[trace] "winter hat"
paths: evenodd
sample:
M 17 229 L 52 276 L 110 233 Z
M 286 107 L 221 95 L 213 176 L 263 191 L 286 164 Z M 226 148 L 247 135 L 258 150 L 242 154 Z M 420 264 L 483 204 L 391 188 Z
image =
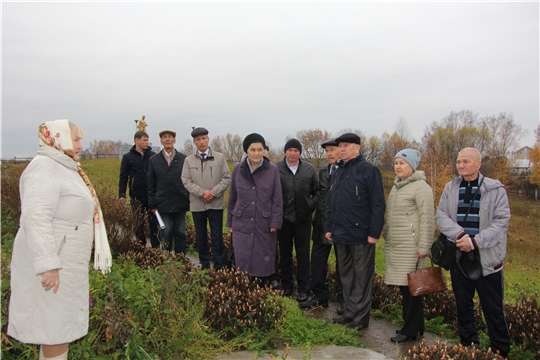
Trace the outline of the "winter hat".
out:
M 419 151 L 414 149 L 405 149 L 400 151 L 395 155 L 394 160 L 398 158 L 400 158 L 404 160 L 411 166 L 414 171 L 418 166 L 420 159 L 421 156 Z
M 287 141 L 284 148 L 284 152 L 286 152 L 288 149 L 293 148 L 298 149 L 302 154 L 302 145 L 299 140 L 295 139 L 291 139 Z
M 248 152 L 248 149 L 251 144 L 256 143 L 261 143 L 264 149 L 266 147 L 265 140 L 260 134 L 256 133 L 253 133 L 246 136 L 243 142 L 243 148 L 246 153 Z
M 202 127 L 198 127 L 192 130 L 194 131 L 191 132 L 191 136 L 194 138 L 201 135 L 208 135 L 209 133 L 209 132 L 206 128 Z
M 338 146 L 337 141 L 336 143 L 335 138 L 330 138 L 321 144 L 322 149 L 323 148 L 326 148 L 326 146 Z

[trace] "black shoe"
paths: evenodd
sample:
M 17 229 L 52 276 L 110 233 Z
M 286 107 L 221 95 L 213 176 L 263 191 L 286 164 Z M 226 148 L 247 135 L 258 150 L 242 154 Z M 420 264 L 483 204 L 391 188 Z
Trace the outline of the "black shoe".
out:
M 340 316 L 332 319 L 334 323 L 343 324 L 347 324 L 352 322 L 353 320 L 354 319 L 344 316 Z
M 405 342 L 412 341 L 416 340 L 416 336 L 407 336 L 402 334 L 398 334 L 392 337 L 391 336 L 391 341 L 397 343 L 401 343 Z
M 271 284 L 269 285 L 275 289 L 277 289 L 279 285 L 278 281 L 276 280 L 271 280 L 269 284 Z
M 348 328 L 355 328 L 359 331 L 366 329 L 368 326 L 368 325 L 353 321 L 353 322 L 348 323 L 346 326 Z
M 337 308 L 337 314 L 339 315 L 343 315 L 345 311 L 346 307 L 346 305 L 343 301 L 341 304 L 340 302 Z
M 293 294 L 293 289 L 284 289 L 283 292 L 283 296 L 287 297 L 291 297 Z
M 308 294 L 306 293 L 299 293 L 297 297 L 297 301 L 300 302 L 305 302 L 308 298 Z
M 421 330 L 417 333 L 421 336 L 425 335 L 424 334 L 424 330 Z M 399 334 L 401 330 L 402 329 L 396 329 L 396 334 Z
M 320 300 L 316 298 L 312 298 L 311 300 L 300 303 L 300 308 L 302 308 L 306 309 L 315 307 L 320 306 L 327 308 L 328 306 L 328 301 Z

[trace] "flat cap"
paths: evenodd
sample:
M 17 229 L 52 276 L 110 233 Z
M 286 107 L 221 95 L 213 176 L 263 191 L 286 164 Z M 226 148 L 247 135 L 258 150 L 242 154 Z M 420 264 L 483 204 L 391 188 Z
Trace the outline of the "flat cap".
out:
M 357 134 L 351 133 L 345 133 L 335 139 L 336 143 L 338 143 L 338 144 L 343 142 L 346 143 L 352 143 L 361 145 L 360 144 L 360 138 Z
M 326 146 L 338 146 L 338 144 L 335 139 L 336 138 L 330 138 L 321 144 L 322 149 L 323 148 L 326 148 Z
M 194 129 L 193 129 L 191 133 L 191 136 L 194 138 L 201 135 L 208 135 L 209 131 L 206 128 L 202 127 L 198 127 Z
M 162 136 L 166 134 L 171 134 L 175 139 L 176 135 L 176 132 L 171 130 L 163 130 L 159 132 L 159 137 L 161 138 Z

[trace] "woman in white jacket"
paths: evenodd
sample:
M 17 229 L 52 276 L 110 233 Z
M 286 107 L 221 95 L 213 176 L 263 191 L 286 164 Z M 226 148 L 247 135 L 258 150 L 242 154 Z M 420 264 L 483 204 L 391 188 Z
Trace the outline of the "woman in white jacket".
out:
M 94 189 L 78 162 L 82 146 L 80 141 L 84 133 L 77 125 L 66 120 L 44 122 L 39 128 L 38 137 L 40 146 L 37 155 L 27 167 L 20 178 L 21 208 L 20 228 L 14 240 L 11 267 L 11 297 L 9 307 L 8 335 L 24 343 L 40 344 L 40 359 L 67 359 L 68 344 L 86 335 L 88 331 L 89 309 L 89 289 L 88 270 L 93 238 L 95 242 L 95 268 L 108 272 L 111 265 L 111 257 L 101 211 Z
M 423 302 L 421 296 L 414 297 L 410 295 L 408 287 L 407 273 L 414 271 L 418 258 L 424 258 L 428 256 L 434 233 L 434 201 L 432 189 L 426 182 L 423 171 L 416 171 L 420 158 L 420 153 L 414 149 L 403 149 L 396 154 L 394 167 L 396 174 L 393 187 L 388 198 L 386 210 L 385 252 L 386 257 L 385 284 L 399 286 L 402 296 L 403 318 L 404 324 L 397 334 L 391 337 L 391 341 L 398 343 L 415 340 L 418 334 L 422 335 L 424 331 L 424 323 Z M 425 260 L 421 260 L 419 267 L 425 267 Z

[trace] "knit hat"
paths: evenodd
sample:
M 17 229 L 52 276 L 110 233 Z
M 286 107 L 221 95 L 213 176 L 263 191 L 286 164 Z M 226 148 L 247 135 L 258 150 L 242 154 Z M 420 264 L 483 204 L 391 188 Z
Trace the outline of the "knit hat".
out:
M 400 151 L 395 155 L 394 160 L 397 158 L 400 158 L 404 160 L 411 166 L 414 171 L 418 166 L 420 159 L 421 156 L 419 151 L 414 149 L 405 149 Z
M 325 146 L 338 146 L 337 141 L 336 143 L 335 138 L 330 138 L 321 144 L 321 146 L 323 149 L 327 147 Z
M 260 134 L 256 133 L 253 133 L 246 136 L 243 142 L 243 148 L 246 153 L 248 152 L 248 149 L 251 144 L 256 143 L 261 143 L 264 149 L 266 147 L 265 140 Z
M 284 152 L 286 152 L 288 149 L 293 148 L 298 149 L 300 152 L 301 154 L 302 150 L 302 145 L 299 140 L 295 139 L 291 139 L 287 141 L 284 148 Z
M 351 133 L 345 133 L 335 139 L 336 143 L 338 143 L 338 144 L 342 142 L 347 143 L 359 144 L 360 146 L 360 138 L 357 134 Z
M 206 128 L 202 127 L 198 127 L 192 130 L 194 131 L 191 132 L 191 136 L 194 138 L 201 135 L 208 135 L 209 131 Z

